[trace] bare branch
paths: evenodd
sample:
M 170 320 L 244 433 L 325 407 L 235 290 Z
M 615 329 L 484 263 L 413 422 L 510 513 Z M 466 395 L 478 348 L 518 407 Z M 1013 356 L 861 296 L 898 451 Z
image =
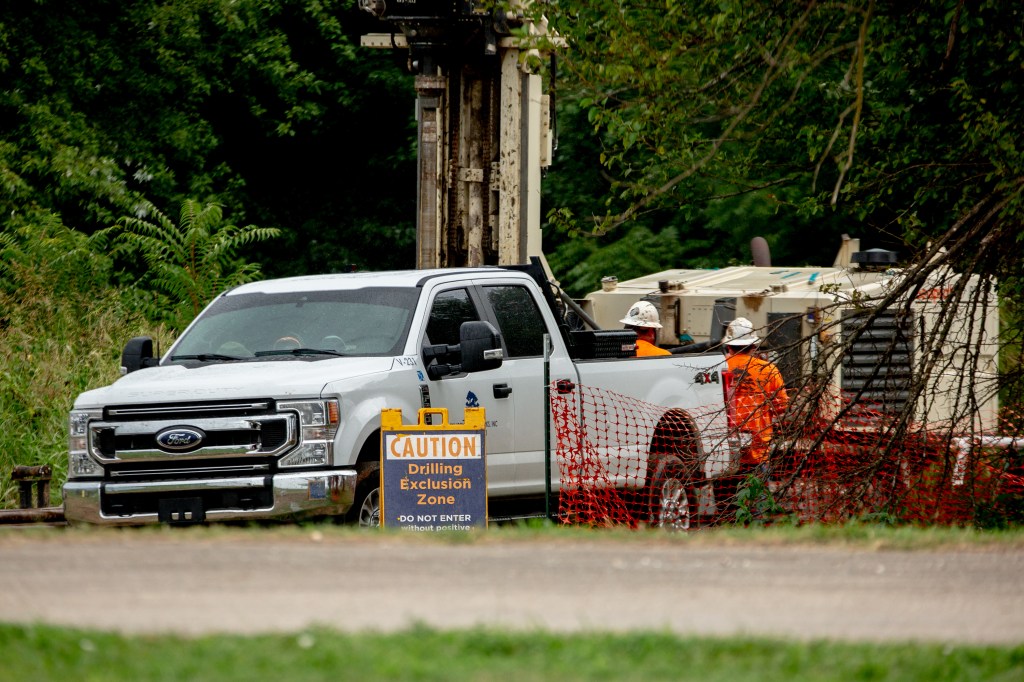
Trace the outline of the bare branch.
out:
M 941 74 L 947 71 L 950 65 L 956 40 L 956 35 L 958 30 L 959 20 L 964 4 L 964 0 L 959 0 L 951 20 L 948 34 L 946 51 L 941 65 L 939 70 Z
M 836 183 L 830 204 L 835 205 L 844 180 L 847 173 L 852 168 L 857 135 L 864 104 L 864 69 L 866 60 L 867 36 L 875 0 L 871 0 L 862 20 L 858 41 L 858 47 L 855 52 L 856 68 L 856 98 L 854 106 L 854 114 L 849 137 L 849 143 L 844 164 Z

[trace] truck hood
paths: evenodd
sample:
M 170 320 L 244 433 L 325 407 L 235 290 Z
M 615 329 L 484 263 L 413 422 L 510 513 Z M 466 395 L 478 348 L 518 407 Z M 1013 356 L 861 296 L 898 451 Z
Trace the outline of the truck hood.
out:
M 187 368 L 181 365 L 171 365 L 142 369 L 122 377 L 111 385 L 82 393 L 75 401 L 76 408 L 124 404 L 263 398 L 294 398 L 319 396 L 324 386 L 332 382 L 391 370 L 395 360 L 391 357 L 372 357 L 368 358 L 340 358 L 314 361 L 288 360 L 210 364 L 202 367 Z

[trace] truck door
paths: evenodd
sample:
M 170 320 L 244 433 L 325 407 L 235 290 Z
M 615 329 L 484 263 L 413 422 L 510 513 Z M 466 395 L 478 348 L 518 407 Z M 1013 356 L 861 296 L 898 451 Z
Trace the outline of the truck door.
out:
M 483 283 L 479 290 L 494 324 L 502 333 L 505 359 L 502 367 L 508 371 L 508 389 L 515 412 L 514 457 L 516 463 L 514 494 L 526 495 L 543 493 L 545 488 L 544 441 L 545 429 L 543 347 L 544 333 L 558 334 L 553 315 L 541 313 L 547 310 L 546 303 L 535 298 L 535 288 L 523 286 L 521 282 L 509 283 Z M 551 380 L 566 379 L 575 383 L 576 373 L 559 335 L 554 340 L 554 352 L 551 358 Z M 552 462 L 552 484 L 557 489 L 558 474 L 557 466 Z
M 484 407 L 487 425 L 485 439 L 488 485 L 489 490 L 506 489 L 513 484 L 515 468 L 514 454 L 515 412 L 507 390 L 509 383 L 509 369 L 504 366 L 497 369 L 470 374 L 455 374 L 428 381 L 431 408 L 447 408 L 450 422 L 463 422 L 465 407 Z M 468 287 L 456 287 L 435 292 L 430 308 L 423 344 L 459 344 L 459 328 L 463 322 L 481 320 L 478 303 Z

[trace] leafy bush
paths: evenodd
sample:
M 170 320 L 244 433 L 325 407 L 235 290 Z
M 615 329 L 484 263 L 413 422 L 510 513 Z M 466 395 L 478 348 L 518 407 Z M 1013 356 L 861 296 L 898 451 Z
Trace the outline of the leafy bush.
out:
M 277 237 L 281 230 L 250 225 L 241 227 L 225 223 L 222 208 L 215 204 L 202 205 L 193 200 L 186 200 L 181 207 L 179 222 L 176 226 L 167 216 L 150 205 L 153 221 L 131 217 L 122 218 L 116 226 L 98 232 L 93 238 L 97 250 L 113 245 L 112 255 L 127 258 L 133 263 L 140 255 L 146 268 L 140 281 L 134 286 L 138 303 L 150 318 L 163 321 L 180 332 L 210 300 L 223 290 L 257 278 L 261 275 L 258 264 L 245 262 L 237 252 L 246 245 Z
M 90 250 L 86 237 L 64 226 L 57 217 L 51 217 L 38 224 L 25 227 L 16 232 L 0 234 L 0 507 L 17 507 L 17 490 L 9 478 L 14 465 L 50 465 L 53 469 L 54 502 L 59 496 L 59 488 L 66 476 L 67 414 L 76 395 L 84 390 L 112 382 L 116 378 L 119 365 L 119 351 L 125 340 L 147 328 L 144 318 L 109 281 L 111 266 L 109 257 Z
M 172 329 L 181 329 L 210 299 L 223 289 L 259 277 L 259 266 L 245 262 L 236 252 L 246 244 L 277 236 L 278 229 L 225 225 L 220 207 L 184 201 L 178 225 L 150 206 L 154 221 L 125 217 L 117 225 L 90 238 L 66 226 L 53 214 L 0 234 L 0 506 L 11 507 L 18 505 L 18 495 L 9 473 L 15 465 L 51 465 L 53 472 L 52 503 L 58 502 L 60 487 L 66 477 L 67 415 L 78 393 L 113 382 L 118 376 L 120 350 L 130 337 L 145 334 L 155 338 L 158 348 L 171 342 Z M 142 256 L 142 273 L 129 286 L 114 285 L 116 257 L 136 258 Z

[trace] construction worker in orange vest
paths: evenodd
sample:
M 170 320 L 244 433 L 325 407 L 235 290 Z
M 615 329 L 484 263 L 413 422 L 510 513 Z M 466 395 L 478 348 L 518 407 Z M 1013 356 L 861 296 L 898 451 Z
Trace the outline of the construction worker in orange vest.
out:
M 714 482 L 716 505 L 723 505 L 718 509 L 728 517 L 734 515 L 737 509 L 735 497 L 739 486 L 749 474 L 755 474 L 766 483 L 770 472 L 768 454 L 773 432 L 773 422 L 787 409 L 788 397 L 780 371 L 773 363 L 757 356 L 756 352 L 761 340 L 754 332 L 750 320 L 740 317 L 729 323 L 724 339 L 727 369 L 727 403 L 729 426 L 738 434 L 741 445 L 741 459 L 738 471 Z
M 777 366 L 755 354 L 761 339 L 754 333 L 752 325 L 748 319 L 741 317 L 732 321 L 728 326 L 724 340 L 727 367 L 731 377 L 729 395 L 730 423 L 743 435 L 741 440 L 750 444 L 743 451 L 743 462 L 752 465 L 765 463 L 773 433 L 773 423 L 787 408 L 789 400 L 781 373 Z
M 656 346 L 657 329 L 662 328 L 659 314 L 656 307 L 648 301 L 641 300 L 633 304 L 626 316 L 620 321 L 628 329 L 634 330 L 637 335 L 636 353 L 637 357 L 671 355 L 670 351 Z

